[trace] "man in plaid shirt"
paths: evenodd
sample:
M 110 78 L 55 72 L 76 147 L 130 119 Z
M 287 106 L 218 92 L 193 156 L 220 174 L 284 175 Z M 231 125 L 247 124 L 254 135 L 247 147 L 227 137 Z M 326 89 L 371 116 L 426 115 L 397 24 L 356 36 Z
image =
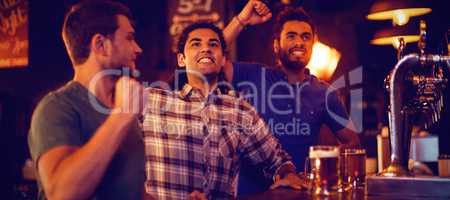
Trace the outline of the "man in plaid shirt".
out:
M 290 157 L 281 147 L 252 106 L 241 99 L 222 94 L 219 86 L 224 83 L 219 81 L 219 74 L 226 58 L 224 56 L 226 46 L 221 29 L 209 23 L 197 23 L 187 27 L 183 32 L 178 43 L 178 53 L 177 57 L 179 66 L 186 68 L 188 83 L 179 91 L 173 92 L 151 88 L 147 89 L 148 99 L 143 122 L 147 180 L 145 186 L 147 193 L 157 199 L 186 199 L 190 198 L 207 199 L 227 199 L 236 197 L 237 181 L 241 162 L 249 162 L 256 166 L 261 166 L 266 177 L 276 181 L 272 188 L 280 186 L 288 186 L 300 190 L 302 182 L 295 173 L 295 169 Z

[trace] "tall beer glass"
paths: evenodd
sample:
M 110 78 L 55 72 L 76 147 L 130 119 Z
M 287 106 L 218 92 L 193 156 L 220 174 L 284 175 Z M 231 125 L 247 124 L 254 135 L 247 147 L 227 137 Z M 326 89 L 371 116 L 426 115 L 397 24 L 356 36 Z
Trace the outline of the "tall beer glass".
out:
M 336 146 L 311 146 L 309 152 L 309 159 L 311 167 L 312 185 L 311 192 L 315 195 L 320 195 L 327 196 L 335 194 L 340 190 L 339 165 L 339 148 Z
M 344 190 L 360 188 L 364 187 L 365 179 L 365 167 L 366 153 L 365 149 L 357 148 L 350 148 L 344 149 L 341 153 L 340 164 L 341 162 L 340 172 L 341 170 L 342 183 Z

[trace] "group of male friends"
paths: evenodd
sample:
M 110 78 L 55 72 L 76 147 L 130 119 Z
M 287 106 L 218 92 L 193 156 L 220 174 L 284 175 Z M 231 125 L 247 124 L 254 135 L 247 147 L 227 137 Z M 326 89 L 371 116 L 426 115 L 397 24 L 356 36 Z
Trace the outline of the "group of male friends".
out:
M 128 8 L 118 2 L 104 1 L 86 1 L 74 5 L 66 15 L 62 31 L 62 36 L 74 70 L 74 78 L 59 89 L 48 94 L 40 101 L 33 114 L 29 136 L 29 147 L 36 168 L 40 199 L 224 199 L 235 198 L 238 192 L 243 193 L 273 189 L 283 186 L 299 189 L 305 186 L 297 171 L 302 168 L 309 146 L 316 144 L 321 124 L 328 124 L 343 145 L 358 145 L 358 136 L 350 130 L 353 125 L 339 123 L 330 116 L 330 110 L 342 117 L 349 118 L 336 92 L 329 92 L 329 86 L 309 73 L 305 66 L 310 60 L 313 44 L 317 37 L 315 27 L 310 18 L 301 8 L 287 8 L 278 15 L 275 26 L 273 46 L 280 65 L 270 68 L 260 64 L 229 62 L 226 57 L 227 47 L 246 26 L 264 23 L 273 16 L 267 6 L 261 1 L 250 0 L 239 14 L 235 16 L 223 31 L 210 23 L 195 23 L 185 28 L 178 42 L 177 63 L 187 71 L 187 82 L 180 90 L 172 91 L 154 88 L 146 88 L 129 76 L 123 76 L 125 69 L 134 70 L 136 57 L 143 51 L 135 41 L 135 32 L 131 14 Z M 290 123 L 300 123 L 301 130 L 290 130 L 275 128 Z M 222 72 L 234 92 L 222 90 L 219 86 L 226 83 L 218 77 Z M 143 122 L 137 120 L 143 112 Z

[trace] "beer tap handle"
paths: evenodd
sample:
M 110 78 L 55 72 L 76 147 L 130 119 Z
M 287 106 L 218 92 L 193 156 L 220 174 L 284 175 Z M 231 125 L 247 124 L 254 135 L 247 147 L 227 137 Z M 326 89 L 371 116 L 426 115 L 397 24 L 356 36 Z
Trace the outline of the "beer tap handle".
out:
M 441 93 L 439 96 L 438 105 L 438 109 L 437 111 L 439 119 L 441 118 L 441 113 L 443 106 L 443 98 Z
M 418 43 L 418 47 L 420 55 L 424 55 L 425 53 L 426 44 L 427 36 L 426 27 L 427 29 L 426 22 L 424 20 L 420 20 L 419 28 L 420 32 L 420 37 Z
M 428 116 L 428 120 L 427 122 L 429 128 L 435 121 L 435 116 L 433 112 L 433 107 L 432 103 L 431 103 L 427 101 L 427 111 L 426 115 Z
M 438 120 L 437 108 L 434 104 L 433 102 L 432 111 L 431 111 L 433 115 L 433 124 L 437 122 Z

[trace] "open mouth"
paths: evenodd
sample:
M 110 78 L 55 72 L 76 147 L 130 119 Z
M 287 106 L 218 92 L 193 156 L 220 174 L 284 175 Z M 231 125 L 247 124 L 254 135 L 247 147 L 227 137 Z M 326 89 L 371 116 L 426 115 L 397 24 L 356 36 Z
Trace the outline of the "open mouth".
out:
M 289 53 L 295 56 L 304 56 L 306 54 L 306 50 L 301 48 L 294 48 L 290 50 Z
M 212 63 L 215 63 L 214 59 L 211 57 L 202 57 L 196 61 L 199 63 L 206 64 Z

